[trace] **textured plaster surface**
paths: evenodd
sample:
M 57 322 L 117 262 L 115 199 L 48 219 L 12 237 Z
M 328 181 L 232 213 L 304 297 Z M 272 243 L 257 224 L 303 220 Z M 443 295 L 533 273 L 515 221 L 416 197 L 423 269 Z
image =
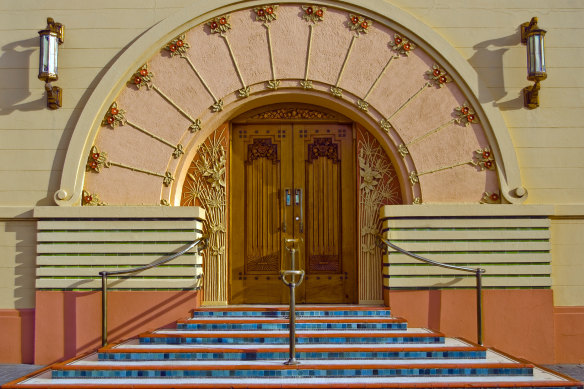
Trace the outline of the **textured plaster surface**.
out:
M 250 8 L 230 14 L 231 29 L 222 37 L 211 32 L 204 22 L 185 32 L 185 40 L 191 46 L 186 53 L 194 68 L 185 59 L 178 56 L 171 57 L 164 47 L 146 62 L 154 75 L 152 83 L 188 115 L 182 113 L 153 89 L 128 84 L 115 100 L 125 112 L 128 120 L 174 145 L 180 143 L 187 149 L 184 158 L 188 158 L 203 138 L 188 131 L 192 119 L 212 120 L 212 112 L 209 107 L 218 99 L 224 99 L 224 109 L 230 111 L 231 104 L 254 100 L 256 94 L 275 93 L 266 88 L 266 82 L 272 79 L 268 30 L 256 17 Z M 455 108 L 468 100 L 454 82 L 443 88 L 423 86 L 429 81 L 426 73 L 436 61 L 418 47 L 408 56 L 401 55 L 394 59 L 385 73 L 381 73 L 389 58 L 397 53 L 390 48 L 396 32 L 374 20 L 367 33 L 355 38 L 349 54 L 349 48 L 356 34 L 348 28 L 349 19 L 346 11 L 329 7 L 323 21 L 314 25 L 308 78 L 315 81 L 314 92 L 337 100 L 328 90 L 338 82 L 345 98 L 354 104 L 358 98 L 363 100 L 377 79 L 379 81 L 366 100 L 370 103 L 370 113 L 376 122 L 381 117 L 390 118 L 393 125 L 390 136 L 395 143 L 392 148 L 420 137 L 452 119 Z M 161 174 L 170 171 L 174 177 L 182 177 L 172 183 L 174 189 L 162 187 L 162 178 L 117 167 L 86 175 L 85 188 L 109 204 L 157 204 L 171 192 L 179 193 L 186 162 L 172 157 L 172 147 L 127 125 L 114 128 L 102 127 L 95 141 L 100 150 L 107 152 L 109 160 Z M 474 151 L 488 145 L 481 123 L 467 127 L 451 124 L 440 131 L 412 144 L 410 154 L 404 161 L 410 171 L 429 172 L 472 160 Z M 281 88 L 299 88 L 299 82 L 304 78 L 307 59 L 310 25 L 302 18 L 302 9 L 296 5 L 282 5 L 277 9 L 278 19 L 269 24 L 276 78 L 282 80 Z M 479 202 L 485 189 L 496 191 L 498 186 L 496 173 L 480 171 L 469 165 L 421 175 L 420 182 L 423 202 Z M 248 99 L 241 99 L 236 92 L 243 86 L 237 68 L 246 86 L 250 86 L 252 94 Z M 407 178 L 401 177 L 400 181 L 407 183 Z

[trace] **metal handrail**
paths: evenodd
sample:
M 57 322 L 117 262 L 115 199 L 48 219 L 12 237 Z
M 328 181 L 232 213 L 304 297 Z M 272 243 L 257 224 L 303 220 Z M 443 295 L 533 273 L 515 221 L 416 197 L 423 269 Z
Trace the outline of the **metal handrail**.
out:
M 477 311 L 477 343 L 482 346 L 483 344 L 483 320 L 482 297 L 482 273 L 485 273 L 485 269 L 479 268 L 473 268 L 451 265 L 431 260 L 410 252 L 400 247 L 395 245 L 378 233 L 376 236 L 382 243 L 395 250 L 411 257 L 429 264 L 445 268 L 467 272 L 474 273 L 476 278 L 476 289 Z
M 296 318 L 295 295 L 295 288 L 300 285 L 303 281 L 305 274 L 304 270 L 295 270 L 295 258 L 296 250 L 295 245 L 300 243 L 302 240 L 301 238 L 293 239 L 288 239 L 284 238 L 283 242 L 286 249 L 290 252 L 291 260 L 291 270 L 283 270 L 280 272 L 283 283 L 289 287 L 290 294 L 289 315 L 289 358 L 287 362 L 284 362 L 285 365 L 296 365 L 301 363 L 296 358 L 295 346 L 296 344 Z M 296 282 L 295 276 L 299 276 L 299 278 Z M 285 277 L 291 276 L 290 281 Z M 291 247 L 288 246 L 289 243 L 293 243 Z
M 138 272 L 156 267 L 166 263 L 184 254 L 192 249 L 196 246 L 203 244 L 203 247 L 198 247 L 197 251 L 198 253 L 208 247 L 208 236 L 202 236 L 194 241 L 181 251 L 168 256 L 150 264 L 135 268 L 126 270 L 110 271 L 103 271 L 98 273 L 102 278 L 102 282 L 101 286 L 102 292 L 102 346 L 106 346 L 108 344 L 107 337 L 107 294 L 108 290 L 107 285 L 107 277 L 111 275 L 118 275 L 129 274 Z

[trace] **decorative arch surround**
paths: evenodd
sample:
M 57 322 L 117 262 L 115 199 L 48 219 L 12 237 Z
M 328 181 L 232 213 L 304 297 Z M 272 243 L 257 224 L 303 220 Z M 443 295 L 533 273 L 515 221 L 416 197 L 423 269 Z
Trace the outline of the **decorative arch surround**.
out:
M 124 53 L 104 78 L 90 99 L 76 127 L 65 162 L 61 188 L 54 196 L 59 205 L 78 205 L 85 198 L 99 198 L 102 204 L 179 204 L 182 184 L 199 145 L 221 124 L 249 109 L 276 102 L 308 102 L 335 110 L 361 124 L 380 141 L 396 168 L 406 202 L 499 202 L 502 197 L 507 202 L 521 202 L 527 195 L 521 186 L 516 157 L 508 134 L 500 115 L 490 107 L 480 105 L 475 97 L 478 83 L 472 69 L 455 51 L 418 21 L 389 4 L 361 0 L 351 5 L 330 1 L 307 5 L 285 1 L 269 5 L 253 1 L 242 4 L 219 0 L 211 5 L 197 4 L 155 26 Z

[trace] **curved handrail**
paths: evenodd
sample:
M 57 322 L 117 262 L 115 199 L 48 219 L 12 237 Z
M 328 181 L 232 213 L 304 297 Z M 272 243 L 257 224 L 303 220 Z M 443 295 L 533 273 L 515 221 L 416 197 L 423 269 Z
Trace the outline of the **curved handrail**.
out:
M 202 247 L 198 247 L 197 252 L 200 253 L 200 251 L 206 249 L 208 245 L 208 236 L 202 236 L 191 243 L 184 249 L 179 252 L 175 253 L 150 264 L 127 270 L 109 271 L 102 271 L 98 273 L 102 278 L 102 346 L 107 345 L 107 291 L 108 293 L 107 284 L 107 277 L 110 275 L 116 275 L 131 274 L 156 267 L 166 263 L 182 255 L 191 250 L 196 246 L 202 245 Z
M 385 238 L 380 234 L 375 234 L 378 240 L 389 247 L 401 253 L 431 265 L 437 266 L 445 268 L 467 272 L 474 273 L 476 278 L 476 288 L 477 310 L 477 340 L 478 344 L 483 345 L 482 304 L 482 278 L 481 280 L 482 273 L 486 273 L 485 269 L 479 268 L 474 268 L 452 265 L 443 263 L 428 259 L 416 254 L 410 252 L 400 247 L 395 245 Z
M 474 273 L 481 272 L 479 273 L 484 273 L 486 269 L 478 268 L 472 268 L 460 266 L 451 265 L 439 262 L 425 258 L 416 254 L 412 253 L 393 244 L 388 240 L 384 238 L 379 234 L 377 234 L 377 238 L 385 244 L 393 249 L 411 257 L 427 263 L 433 265 L 445 268 L 462 271 Z

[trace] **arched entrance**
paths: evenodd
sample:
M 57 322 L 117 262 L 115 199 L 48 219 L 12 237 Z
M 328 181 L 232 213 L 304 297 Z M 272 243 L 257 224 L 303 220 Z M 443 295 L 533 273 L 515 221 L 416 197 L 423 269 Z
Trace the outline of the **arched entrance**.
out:
M 208 290 L 218 290 L 232 303 L 278 303 L 288 301 L 288 292 L 279 278 L 280 270 L 291 268 L 290 257 L 283 247 L 283 239 L 298 239 L 295 267 L 307 271 L 306 281 L 299 291 L 298 301 L 312 303 L 381 302 L 382 274 L 382 252 L 374 243 L 374 234 L 379 231 L 379 210 L 382 205 L 402 203 L 402 191 L 394 168 L 378 141 L 361 126 L 335 111 L 318 106 L 298 103 L 281 103 L 250 110 L 217 129 L 200 148 L 189 169 L 182 192 L 181 205 L 201 205 L 206 209 L 208 217 L 207 228 L 211 235 L 211 250 L 206 261 Z M 215 274 L 225 274 L 220 278 L 214 278 Z M 218 295 L 208 299 L 214 302 Z
M 481 105 L 476 97 L 479 84 L 470 68 L 453 49 L 419 22 L 388 4 L 359 0 L 352 4 L 330 1 L 323 5 L 304 6 L 285 0 L 277 7 L 256 2 L 218 2 L 211 6 L 198 3 L 155 27 L 128 49 L 96 89 L 77 124 L 64 167 L 61 189 L 54 196 L 59 205 L 96 205 L 82 202 L 82 198 L 100 198 L 103 203 L 124 205 L 159 204 L 167 206 L 182 205 L 182 189 L 187 186 L 192 164 L 204 144 L 217 143 L 216 128 L 223 128 L 229 134 L 230 121 L 251 109 L 282 102 L 312 103 L 341 113 L 367 130 L 367 136 L 376 140 L 394 165 L 405 203 L 440 202 L 476 203 L 495 198 L 497 202 L 521 202 L 526 192 L 521 188 L 516 158 L 508 134 L 500 116 L 492 107 Z M 206 294 L 218 292 L 211 301 L 227 302 L 227 217 L 212 223 L 217 237 L 212 253 L 216 261 L 207 258 L 207 279 L 213 274 L 219 282 L 206 290 Z M 371 165 L 362 173 L 368 182 L 357 185 L 366 189 L 372 187 Z M 359 301 L 379 300 L 359 290 Z M 359 242 L 360 250 L 372 251 L 372 242 Z M 221 178 L 215 177 L 211 181 L 221 188 Z

